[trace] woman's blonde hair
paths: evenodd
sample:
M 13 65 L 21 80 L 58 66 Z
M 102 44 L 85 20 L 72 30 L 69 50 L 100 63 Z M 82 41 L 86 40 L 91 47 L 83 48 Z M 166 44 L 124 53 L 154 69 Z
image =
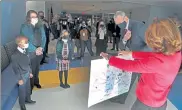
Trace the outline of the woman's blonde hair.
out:
M 158 52 L 162 52 L 164 54 L 169 55 L 179 51 L 181 51 L 182 47 L 181 34 L 178 27 L 176 25 L 176 21 L 174 21 L 174 19 L 167 18 L 169 19 L 163 19 L 159 20 L 157 19 L 150 25 L 145 33 L 146 41 L 147 45 L 153 49 Z

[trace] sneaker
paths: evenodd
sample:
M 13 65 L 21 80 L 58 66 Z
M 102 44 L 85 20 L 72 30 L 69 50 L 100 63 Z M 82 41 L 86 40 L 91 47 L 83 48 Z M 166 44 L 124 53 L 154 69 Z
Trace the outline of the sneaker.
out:
M 69 84 L 65 84 L 66 89 L 67 88 L 70 88 L 70 85 Z
M 62 82 L 60 85 L 60 87 L 65 88 L 65 86 Z

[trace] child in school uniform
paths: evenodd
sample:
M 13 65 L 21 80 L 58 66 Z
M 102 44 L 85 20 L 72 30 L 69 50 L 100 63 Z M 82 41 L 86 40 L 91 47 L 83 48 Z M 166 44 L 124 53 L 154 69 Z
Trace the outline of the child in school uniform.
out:
M 69 36 L 69 32 L 67 30 L 63 30 L 61 34 L 60 38 L 57 43 L 56 47 L 57 63 L 57 68 L 59 72 L 60 86 L 60 87 L 65 88 L 70 88 L 70 85 L 68 83 L 68 74 L 70 67 L 70 62 L 72 58 L 72 43 Z M 65 83 L 63 83 L 63 74 L 64 72 Z
M 17 49 L 11 57 L 12 65 L 13 70 L 16 76 L 17 76 L 18 92 L 19 100 L 20 110 L 26 110 L 26 108 L 25 104 L 35 104 L 36 102 L 31 99 L 31 93 L 30 78 L 33 78 L 33 76 L 30 64 L 31 63 L 28 55 L 27 48 L 29 47 L 28 40 L 26 37 L 22 36 L 18 36 L 16 39 Z M 41 52 L 40 50 L 39 52 Z

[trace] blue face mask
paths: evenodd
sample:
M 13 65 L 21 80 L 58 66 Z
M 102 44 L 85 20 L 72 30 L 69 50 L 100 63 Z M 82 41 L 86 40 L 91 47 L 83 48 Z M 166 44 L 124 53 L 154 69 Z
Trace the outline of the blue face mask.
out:
M 123 22 L 118 25 L 120 29 L 121 28 L 125 28 L 127 24 L 125 21 Z

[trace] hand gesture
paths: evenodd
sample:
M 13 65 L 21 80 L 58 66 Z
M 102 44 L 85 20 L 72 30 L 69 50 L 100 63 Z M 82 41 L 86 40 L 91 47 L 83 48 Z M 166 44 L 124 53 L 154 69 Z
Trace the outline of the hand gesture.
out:
M 128 56 L 132 55 L 132 52 L 130 51 L 119 51 L 118 54 L 120 56 Z
M 30 78 L 33 78 L 33 74 L 31 72 L 30 74 Z
M 69 63 L 71 61 L 67 60 L 66 59 L 66 63 Z
M 116 32 L 115 32 L 112 34 L 116 36 Z
M 41 51 L 43 51 L 43 48 L 41 47 L 36 48 Z
M 101 56 L 107 60 L 109 60 L 109 55 L 106 53 L 103 52 L 99 55 Z
M 18 84 L 21 85 L 25 84 L 24 83 L 24 81 L 23 80 L 19 80 Z
M 63 64 L 66 64 L 67 63 L 66 60 L 62 60 Z
M 40 47 L 36 49 L 36 55 L 38 55 L 38 56 L 43 54 L 43 49 Z

